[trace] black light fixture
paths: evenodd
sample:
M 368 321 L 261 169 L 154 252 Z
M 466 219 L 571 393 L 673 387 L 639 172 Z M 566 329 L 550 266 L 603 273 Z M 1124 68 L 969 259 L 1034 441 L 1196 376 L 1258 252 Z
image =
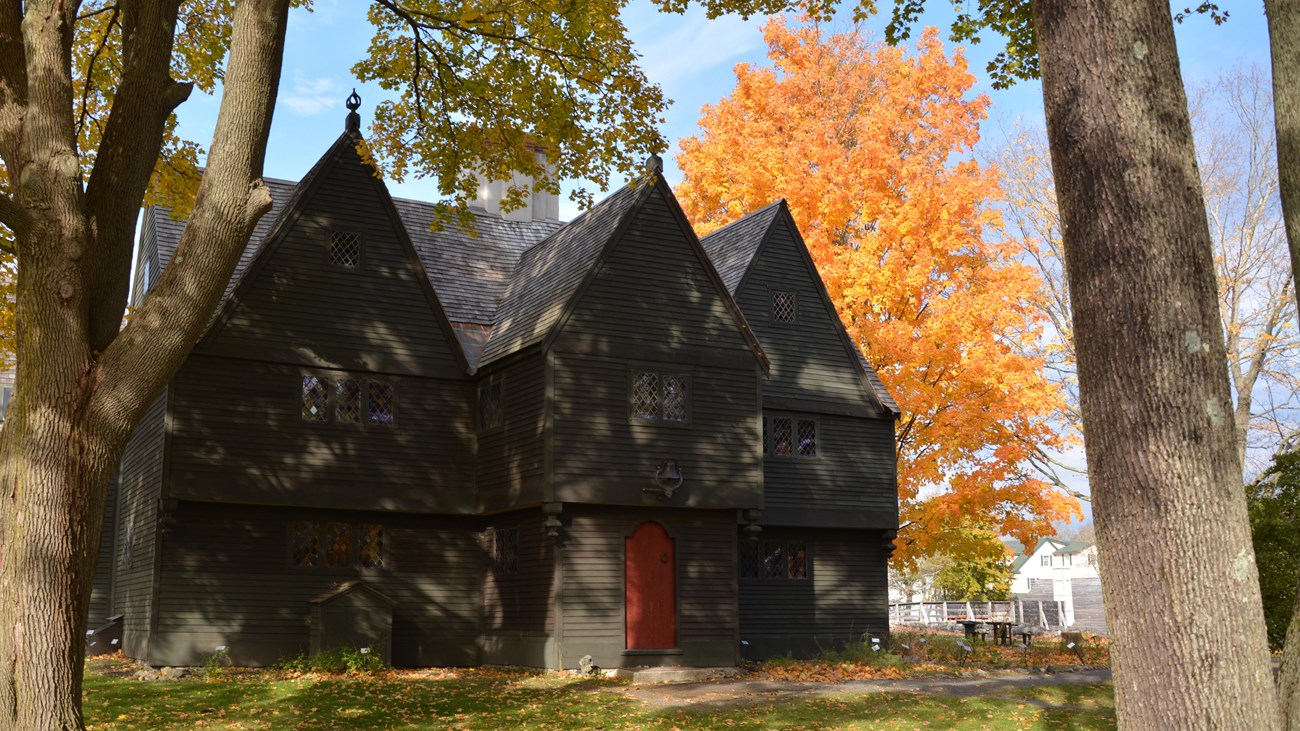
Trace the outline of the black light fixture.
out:
M 664 459 L 657 467 L 654 479 L 654 485 L 643 488 L 644 492 L 660 494 L 661 499 L 666 498 L 671 499 L 676 491 L 681 487 L 684 481 L 684 477 L 676 461 L 671 459 Z

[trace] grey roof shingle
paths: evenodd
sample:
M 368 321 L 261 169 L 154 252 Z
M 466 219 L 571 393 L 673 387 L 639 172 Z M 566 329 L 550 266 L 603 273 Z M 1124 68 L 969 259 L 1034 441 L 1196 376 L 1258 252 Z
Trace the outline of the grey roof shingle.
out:
M 520 256 L 509 284 L 501 298 L 493 330 L 483 350 L 481 362 L 485 364 L 538 342 L 545 338 L 592 267 L 596 259 L 614 236 L 628 213 L 636 208 L 654 186 L 644 180 L 623 187 Z
M 254 258 L 276 223 L 282 215 L 293 197 L 298 184 L 292 181 L 270 178 L 263 178 L 273 199 L 272 209 L 260 219 L 243 252 L 222 297 L 223 303 L 231 295 L 235 286 Z M 166 209 L 160 207 L 152 210 L 159 256 L 159 271 L 164 270 L 174 254 L 186 224 L 186 219 L 174 219 Z
M 782 204 L 778 201 L 743 217 L 703 237 L 700 241 L 727 289 L 734 296 L 764 237 L 779 213 Z
M 519 258 L 524 252 L 563 226 L 559 221 L 512 221 L 484 213 L 476 216 L 474 223 L 477 238 L 457 227 L 447 226 L 435 231 L 431 227 L 435 213 L 434 205 L 413 200 L 393 199 L 397 211 L 450 321 L 490 325 L 495 322 L 499 300 L 509 284 Z

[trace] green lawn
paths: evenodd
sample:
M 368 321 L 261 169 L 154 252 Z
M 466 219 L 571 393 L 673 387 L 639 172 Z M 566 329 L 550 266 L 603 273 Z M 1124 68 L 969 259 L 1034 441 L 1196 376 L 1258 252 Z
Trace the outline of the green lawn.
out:
M 469 670 L 339 678 L 262 673 L 241 674 L 219 683 L 194 680 L 143 682 L 111 674 L 119 665 L 96 660 L 86 675 L 84 709 L 88 727 L 93 730 L 284 729 L 358 730 L 527 729 L 660 729 L 664 731 L 696 729 L 756 730 L 765 729 L 1114 729 L 1113 693 L 1109 684 L 1016 689 L 1005 694 L 973 698 L 891 694 L 847 695 L 824 699 L 752 702 L 709 709 L 680 710 L 651 707 L 626 696 L 616 680 L 587 680 L 521 671 Z

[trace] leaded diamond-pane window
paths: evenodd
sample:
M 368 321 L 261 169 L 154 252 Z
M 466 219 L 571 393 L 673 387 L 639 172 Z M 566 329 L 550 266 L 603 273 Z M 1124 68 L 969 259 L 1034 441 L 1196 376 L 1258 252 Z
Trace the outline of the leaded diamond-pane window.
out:
M 312 375 L 302 376 L 302 419 L 309 421 L 326 421 L 328 417 L 328 382 L 324 379 Z
M 814 457 L 817 453 L 816 421 L 800 419 L 798 422 L 798 433 L 797 452 L 799 457 Z
M 760 542 L 752 540 L 742 540 L 739 549 L 739 577 L 744 578 L 757 578 L 761 577 Z
M 361 419 L 361 389 L 358 381 L 350 379 L 336 381 L 335 405 L 336 421 L 350 423 L 359 423 Z
M 763 541 L 762 574 L 764 578 L 785 578 L 787 570 L 784 547 L 780 541 Z
M 329 249 L 330 262 L 341 267 L 355 268 L 359 266 L 361 254 L 361 240 L 359 235 L 353 232 L 335 231 L 331 233 Z
M 770 540 L 756 541 L 742 540 L 740 544 L 738 571 L 740 578 L 768 580 L 808 580 L 812 561 L 805 541 Z
M 659 374 L 652 372 L 634 372 L 633 377 L 631 400 L 633 417 L 637 419 L 652 420 L 657 419 L 659 414 Z
M 663 393 L 663 420 L 673 422 L 685 422 L 687 418 L 687 400 L 688 380 L 686 376 L 680 375 L 665 375 Z
M 368 421 L 373 424 L 390 425 L 394 424 L 395 398 L 394 384 L 384 381 L 373 380 L 368 382 L 369 389 L 367 405 Z
M 291 527 L 291 566 L 298 568 L 311 568 L 318 565 L 320 553 L 319 536 L 317 524 L 313 522 L 294 522 Z
M 359 529 L 360 538 L 358 552 L 358 562 L 361 568 L 373 569 L 385 567 L 385 537 L 383 525 L 375 524 L 360 524 Z
M 632 371 L 631 376 L 629 397 L 631 418 L 637 421 L 656 421 L 679 424 L 687 424 L 690 419 L 690 378 L 688 374 L 645 371 Z
M 773 321 L 783 323 L 792 323 L 796 322 L 796 296 L 794 292 L 777 291 L 772 292 L 772 305 Z
M 488 431 L 502 426 L 502 389 L 500 381 L 494 381 L 481 385 L 478 390 L 479 426 L 480 431 Z
M 325 537 L 326 565 L 330 567 L 345 567 L 351 565 L 352 525 L 348 523 L 327 523 Z
M 772 453 L 781 456 L 790 456 L 793 452 L 793 436 L 792 419 L 784 417 L 772 418 L 771 439 L 772 437 Z
M 787 543 L 786 550 L 788 569 L 788 578 L 795 579 L 808 579 L 807 571 L 808 565 L 806 544 L 802 542 Z
M 519 570 L 518 527 L 495 530 L 494 541 L 494 563 L 498 571 L 505 573 L 515 573 Z

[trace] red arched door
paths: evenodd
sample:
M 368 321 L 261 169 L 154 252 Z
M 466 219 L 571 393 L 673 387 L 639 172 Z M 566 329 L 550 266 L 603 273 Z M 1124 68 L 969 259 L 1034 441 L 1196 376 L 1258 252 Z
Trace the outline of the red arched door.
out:
M 625 539 L 626 648 L 631 649 L 667 649 L 676 647 L 675 543 L 660 523 L 648 522 L 639 526 L 631 536 Z

